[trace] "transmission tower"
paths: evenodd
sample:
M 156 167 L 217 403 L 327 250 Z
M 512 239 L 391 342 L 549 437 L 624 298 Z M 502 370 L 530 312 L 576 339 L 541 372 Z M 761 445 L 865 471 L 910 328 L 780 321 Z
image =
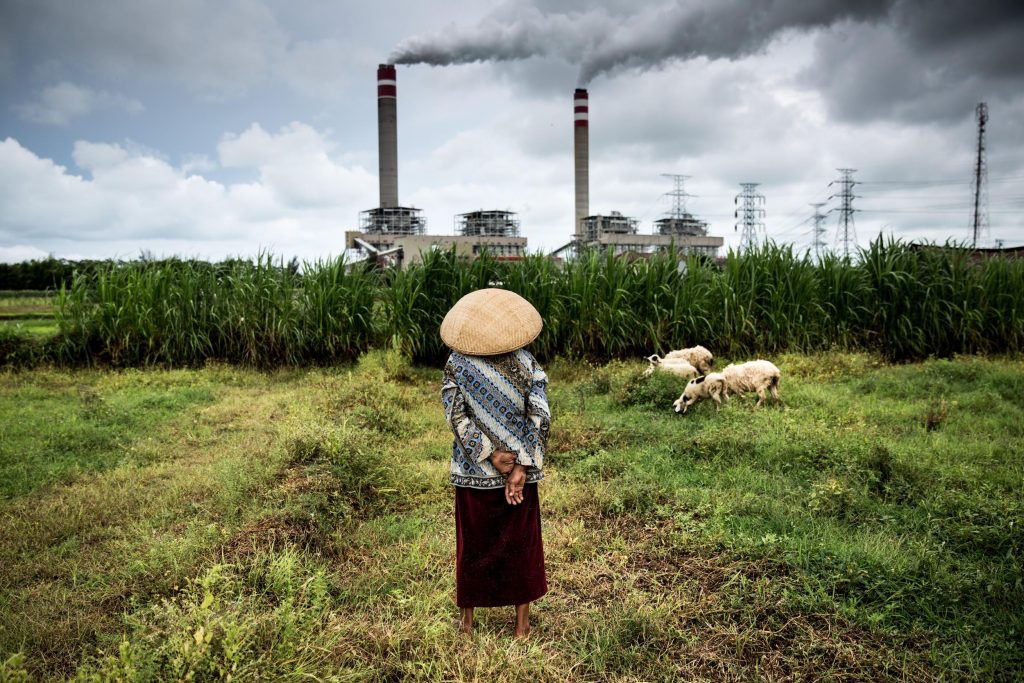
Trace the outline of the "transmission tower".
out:
M 743 228 L 740 243 L 740 249 L 745 251 L 754 247 L 759 243 L 759 234 L 764 236 L 764 224 L 763 220 L 765 213 L 764 207 L 765 197 L 755 191 L 759 183 L 741 183 L 742 192 L 734 198 L 734 204 L 738 206 L 734 213 L 737 220 L 735 229 Z
M 973 195 L 972 240 L 972 247 L 977 247 L 979 240 L 988 226 L 987 206 L 987 167 L 985 135 L 988 118 L 988 110 L 986 102 L 980 102 L 976 108 L 976 116 L 978 128 L 976 161 L 972 185 Z
M 684 187 L 685 181 L 691 177 L 687 175 L 662 173 L 662 176 L 672 179 L 673 183 L 673 190 L 665 195 L 672 198 L 672 208 L 669 213 L 669 217 L 675 219 L 683 219 L 686 215 L 686 198 L 694 196 L 684 191 Z
M 830 198 L 839 197 L 841 203 L 839 209 L 839 215 L 837 227 L 837 243 L 842 242 L 843 257 L 849 259 L 851 242 L 855 247 L 857 242 L 855 233 L 853 200 L 856 196 L 853 192 L 853 188 L 857 183 L 853 180 L 852 175 L 857 169 L 845 168 L 840 168 L 841 178 L 832 182 L 829 186 L 839 183 L 840 189 L 839 194 L 833 194 Z
M 826 204 L 822 202 L 820 203 L 812 203 L 810 204 L 814 209 L 813 219 L 814 223 L 813 231 L 814 239 L 813 245 L 816 259 L 820 262 L 826 247 L 824 236 L 827 230 L 823 225 L 826 215 L 821 212 L 821 208 Z

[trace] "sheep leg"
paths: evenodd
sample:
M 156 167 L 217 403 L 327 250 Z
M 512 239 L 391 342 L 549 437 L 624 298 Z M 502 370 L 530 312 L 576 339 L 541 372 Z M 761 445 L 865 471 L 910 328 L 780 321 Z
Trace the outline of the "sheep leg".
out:
M 720 411 L 722 403 L 722 401 L 718 393 L 712 393 L 711 398 L 715 401 L 716 407 L 716 412 Z
M 755 407 L 756 408 L 761 407 L 765 400 L 766 396 L 764 388 L 757 388 L 757 392 L 759 399 Z

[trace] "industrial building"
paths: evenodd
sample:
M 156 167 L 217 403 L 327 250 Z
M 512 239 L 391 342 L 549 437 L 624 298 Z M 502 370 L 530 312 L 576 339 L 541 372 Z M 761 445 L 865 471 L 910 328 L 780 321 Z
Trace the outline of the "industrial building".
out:
M 485 236 L 518 237 L 520 223 L 514 212 L 497 210 L 478 210 L 456 216 L 456 234 L 464 236 Z
M 685 195 L 680 186 L 670 193 L 676 200 L 668 216 L 654 222 L 654 234 L 642 234 L 638 232 L 639 221 L 614 210 L 607 215 L 591 215 L 589 205 L 589 92 L 584 89 L 576 89 L 573 94 L 574 130 L 574 207 L 575 213 L 574 240 L 553 252 L 554 256 L 569 256 L 587 248 L 610 249 L 617 253 L 648 254 L 674 247 L 682 254 L 697 253 L 715 257 L 724 242 L 723 237 L 707 235 L 707 224 L 685 211 L 685 204 L 681 201 Z M 679 184 L 682 176 L 674 176 Z
M 636 234 L 639 221 L 635 219 L 623 216 L 619 211 L 613 211 L 608 215 L 598 215 L 588 216 L 583 219 L 583 241 L 587 244 L 598 243 L 602 236 L 611 234 L 624 235 Z
M 427 235 L 426 222 L 420 209 L 399 205 L 398 190 L 397 133 L 397 74 L 394 64 L 379 65 L 377 72 L 378 118 L 379 206 L 360 213 L 359 231 L 346 231 L 346 249 L 356 250 L 383 265 L 403 267 L 421 261 L 423 253 L 437 249 L 454 249 L 458 255 L 474 259 L 485 251 L 498 258 L 507 259 L 521 258 L 526 252 L 527 239 L 519 236 L 519 221 L 513 212 L 479 210 L 456 216 L 458 235 Z
M 474 259 L 484 252 L 501 259 L 517 259 L 525 255 L 528 240 L 520 235 L 520 223 L 514 212 L 503 210 L 478 210 L 456 215 L 453 235 L 429 235 L 420 208 L 399 205 L 397 146 L 397 82 L 395 65 L 383 64 L 377 68 L 378 114 L 379 206 L 360 213 L 359 230 L 346 232 L 346 247 L 384 264 L 403 267 L 421 260 L 423 251 L 454 248 L 459 255 Z M 707 234 L 707 223 L 687 212 L 682 201 L 681 176 L 673 176 L 677 181 L 676 191 L 671 193 L 677 200 L 668 216 L 654 222 L 653 234 L 639 234 L 639 222 L 616 211 L 603 215 L 589 213 L 589 92 L 578 87 L 573 93 L 574 167 L 574 229 L 572 241 L 554 252 L 552 256 L 571 255 L 588 248 L 611 249 L 617 253 L 651 254 L 672 247 L 684 254 L 698 253 L 716 257 L 724 238 Z

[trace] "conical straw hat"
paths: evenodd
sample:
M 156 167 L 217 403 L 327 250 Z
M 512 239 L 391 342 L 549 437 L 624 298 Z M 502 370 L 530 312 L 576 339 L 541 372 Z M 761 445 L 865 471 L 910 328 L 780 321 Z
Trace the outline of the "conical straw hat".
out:
M 467 355 L 487 356 L 510 352 L 519 349 L 533 341 L 540 333 L 543 325 L 540 314 L 527 300 L 514 292 L 495 288 L 488 288 L 472 292 L 462 297 L 447 313 L 440 327 L 440 334 L 443 341 L 454 350 Z

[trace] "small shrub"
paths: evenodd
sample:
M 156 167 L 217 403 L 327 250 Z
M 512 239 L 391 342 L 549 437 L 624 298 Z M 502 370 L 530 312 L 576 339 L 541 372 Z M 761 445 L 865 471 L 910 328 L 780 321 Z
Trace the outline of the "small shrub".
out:
M 919 500 L 925 488 L 925 474 L 918 468 L 896 459 L 886 446 L 875 444 L 861 464 L 865 475 L 869 492 L 891 503 L 904 504 L 911 504 Z
M 591 395 L 603 395 L 608 394 L 611 389 L 611 378 L 608 372 L 601 369 L 595 369 L 591 374 L 587 381 L 580 386 L 584 392 Z
M 814 513 L 826 516 L 845 517 L 851 511 L 854 500 L 853 494 L 846 484 L 833 477 L 829 477 L 824 482 L 813 484 L 811 493 L 808 499 L 807 506 Z
M 25 368 L 35 367 L 47 359 L 47 343 L 38 339 L 32 335 L 22 333 L 5 325 L 0 325 L 0 367 Z
M 416 378 L 408 357 L 403 354 L 398 349 L 369 350 L 360 356 L 356 368 L 358 373 L 374 376 L 379 374 L 385 381 L 396 381 L 404 383 L 416 382 Z
M 410 425 L 406 413 L 412 407 L 403 389 L 389 382 L 378 373 L 368 373 L 368 376 L 357 376 L 339 392 L 338 396 L 329 402 L 328 410 L 334 415 L 341 418 L 352 418 L 359 427 L 375 431 L 387 436 L 398 437 L 409 433 Z
M 87 661 L 78 672 L 77 681 L 142 680 L 280 680 L 322 665 L 331 637 L 324 627 L 331 608 L 326 571 L 321 567 L 307 567 L 297 553 L 287 550 L 273 554 L 261 554 L 250 559 L 246 569 L 229 565 L 215 565 L 188 584 L 178 596 L 127 615 L 127 630 L 116 652 Z
M 794 435 L 778 446 L 778 457 L 785 463 L 819 471 L 826 471 L 845 461 L 850 455 L 844 451 L 843 445 L 826 434 L 812 433 L 803 433 Z
M 338 428 L 315 425 L 293 438 L 289 447 L 292 462 L 318 470 L 317 475 L 329 477 L 325 481 L 321 481 L 309 502 L 309 507 L 320 513 L 322 518 L 331 519 L 372 516 L 385 509 L 392 509 L 403 485 L 399 477 L 400 469 L 390 462 L 384 453 L 379 435 L 367 429 Z
M 949 413 L 948 403 L 943 399 L 931 402 L 926 412 L 923 420 L 926 431 L 931 432 L 936 430 L 948 419 Z
M 636 375 L 621 388 L 615 397 L 616 402 L 624 406 L 633 406 L 667 410 L 671 410 L 672 404 L 682 393 L 686 386 L 688 380 L 672 373 L 659 371 L 648 376 Z

